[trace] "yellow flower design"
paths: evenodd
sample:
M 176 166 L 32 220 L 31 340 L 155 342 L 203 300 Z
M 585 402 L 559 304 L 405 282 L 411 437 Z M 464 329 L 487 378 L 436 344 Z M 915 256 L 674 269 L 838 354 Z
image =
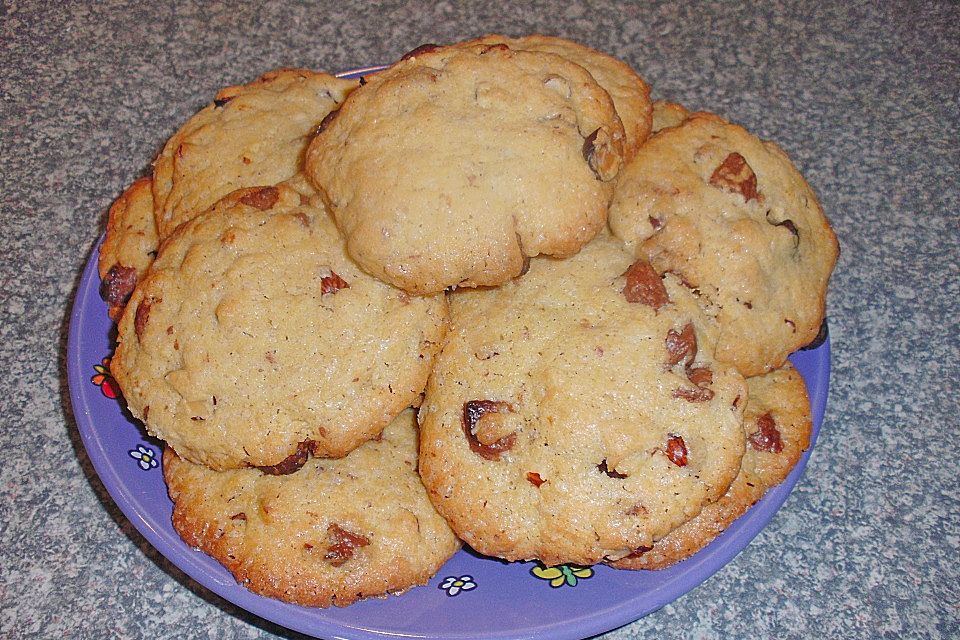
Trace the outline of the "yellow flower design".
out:
M 573 587 L 577 586 L 579 579 L 590 579 L 593 575 L 593 569 L 589 567 L 584 567 L 577 565 L 558 565 L 550 568 L 540 564 L 531 569 L 531 573 L 536 577 L 540 579 L 549 581 L 551 588 L 558 588 L 566 584 L 567 585 Z

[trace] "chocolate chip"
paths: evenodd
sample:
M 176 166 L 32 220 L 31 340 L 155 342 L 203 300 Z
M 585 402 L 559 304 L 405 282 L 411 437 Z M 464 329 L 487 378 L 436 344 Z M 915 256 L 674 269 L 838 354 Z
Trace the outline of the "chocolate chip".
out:
M 668 294 L 660 276 L 654 269 L 650 263 L 642 259 L 637 259 L 624 274 L 626 282 L 622 292 L 628 302 L 633 303 L 644 303 L 656 310 L 670 302 Z
M 780 433 L 776 426 L 776 423 L 771 413 L 768 412 L 757 419 L 757 423 L 758 431 L 751 433 L 748 437 L 748 443 L 754 450 L 778 453 L 782 452 L 783 446 Z
M 312 441 L 307 440 L 298 444 L 295 452 L 277 464 L 257 467 L 261 472 L 270 475 L 287 475 L 295 472 L 302 468 L 306 462 L 313 445 Z
M 339 567 L 352 558 L 354 554 L 354 550 L 361 547 L 367 546 L 371 543 L 365 536 L 348 531 L 336 523 L 331 523 L 327 529 L 328 541 L 327 552 L 324 557 L 331 565 Z
M 654 548 L 651 546 L 639 546 L 631 553 L 624 557 L 624 559 L 633 559 L 641 557 L 644 554 L 652 550 Z
M 615 177 L 619 169 L 619 156 L 614 149 L 608 133 L 603 128 L 598 128 L 585 138 L 582 148 L 582 155 L 597 179 L 603 181 L 608 181 Z
M 121 307 L 127 303 L 137 284 L 137 273 L 135 268 L 115 264 L 110 269 L 102 281 L 99 292 L 102 299 L 110 305 Z
M 336 293 L 342 289 L 348 288 L 351 286 L 347 282 L 334 271 L 330 270 L 330 274 L 326 276 L 321 277 L 321 294 L 323 295 Z
M 617 479 L 623 479 L 628 477 L 628 475 L 617 472 L 615 469 L 609 469 L 607 464 L 607 460 L 603 459 L 599 465 L 597 465 L 597 470 L 605 474 L 609 477 Z
M 680 333 L 673 329 L 668 331 L 665 344 L 668 355 L 667 363 L 672 366 L 684 361 L 686 367 L 695 360 L 697 352 L 697 341 L 694 329 L 692 323 L 687 323 Z
M 698 368 L 688 368 L 686 371 L 688 378 L 691 382 L 699 387 L 703 387 L 712 384 L 713 380 L 712 370 L 707 367 L 700 367 Z
M 796 226 L 791 219 L 786 219 L 774 225 L 776 226 L 782 226 L 789 230 L 798 241 L 799 239 L 799 232 Z
M 767 222 L 774 226 L 783 227 L 789 231 L 793 236 L 795 248 L 799 246 L 799 231 L 794 222 L 790 219 L 785 219 L 781 221 L 773 221 L 770 217 L 770 211 L 768 211 L 766 215 Z
M 486 46 L 480 53 L 481 56 L 491 51 L 507 51 L 510 49 L 506 44 L 500 43 Z
M 336 118 L 339 114 L 339 108 L 328 113 L 320 122 L 315 129 L 314 134 L 315 136 L 323 133 Z
M 752 169 L 741 154 L 732 151 L 714 171 L 710 178 L 709 183 L 713 186 L 728 192 L 738 193 L 744 197 L 745 201 L 759 200 L 759 194 L 757 188 L 757 179 Z
M 684 388 L 676 388 L 672 393 L 673 398 L 682 399 L 694 403 L 710 401 L 714 396 L 714 391 L 708 388 L 703 388 L 699 387 L 693 388 Z
M 661 229 L 664 224 L 662 220 L 653 216 L 648 216 L 648 220 L 652 228 L 656 231 Z
M 829 336 L 829 331 L 826 317 L 821 324 L 818 333 L 814 339 L 804 347 L 801 347 L 801 350 L 810 350 L 818 348 L 826 341 Z
M 432 52 L 441 48 L 440 45 L 429 43 L 425 43 L 409 51 L 400 58 L 402 60 L 407 60 L 415 57 L 419 55 Z
M 253 190 L 243 195 L 240 199 L 240 203 L 250 206 L 262 211 L 267 210 L 275 205 L 279 197 L 279 191 L 276 187 L 270 186 Z
M 225 98 L 218 98 L 214 100 L 214 104 L 216 108 L 221 108 L 225 106 L 229 101 L 233 99 L 233 97 L 229 97 Z
M 595 144 L 597 136 L 600 130 L 596 128 L 590 135 L 585 138 L 582 148 L 582 154 L 584 158 L 591 167 L 595 174 L 598 173 L 594 167 L 595 162 L 594 158 L 595 150 Z
M 510 405 L 504 401 L 481 400 L 464 402 L 462 416 L 462 426 L 470 448 L 475 453 L 488 460 L 499 460 L 502 453 L 511 449 L 515 442 L 516 434 L 512 433 L 499 439 L 493 443 L 487 444 L 480 442 L 476 435 L 477 426 L 483 416 L 489 413 L 505 413 L 510 411 Z
M 523 262 L 521 270 L 516 277 L 520 277 L 526 275 L 530 268 L 531 260 L 529 256 L 524 256 Z
M 135 314 L 134 321 L 135 332 L 138 340 L 142 340 L 142 335 L 148 322 L 151 309 L 153 302 L 151 299 L 144 299 L 139 304 Z
M 367 80 L 365 79 L 366 78 L 361 76 L 359 79 L 359 86 L 364 86 L 367 84 Z
M 688 461 L 687 459 L 688 453 L 685 443 L 682 437 L 678 435 L 669 435 L 667 443 L 666 456 L 674 464 L 681 467 L 686 466 Z

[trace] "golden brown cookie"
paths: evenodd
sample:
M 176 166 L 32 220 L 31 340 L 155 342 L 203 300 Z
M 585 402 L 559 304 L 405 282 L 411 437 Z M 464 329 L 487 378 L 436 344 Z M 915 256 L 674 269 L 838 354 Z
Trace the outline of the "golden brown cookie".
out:
M 680 311 L 671 299 L 690 294 L 677 282 L 668 286 L 648 265 L 635 261 L 617 239 L 603 234 L 570 259 L 533 258 L 527 274 L 496 289 L 458 291 L 450 295 L 451 327 L 429 382 L 421 410 L 420 472 L 433 503 L 459 536 L 479 552 L 511 560 L 539 559 L 548 564 L 567 563 L 588 564 L 621 557 L 665 535 L 724 494 L 739 470 L 745 444 L 741 420 L 746 388 L 741 375 L 697 351 L 691 318 Z
M 650 261 L 659 273 L 672 272 L 696 293 L 706 318 L 701 327 L 707 342 L 716 344 L 716 359 L 735 365 L 745 376 L 759 375 L 783 365 L 788 354 L 814 340 L 824 318 L 827 283 L 838 254 L 838 242 L 812 190 L 781 149 L 714 115 L 699 113 L 654 135 L 641 149 L 634 161 L 623 170 L 610 211 L 610 227 L 638 256 Z
M 654 101 L 652 109 L 652 133 L 656 133 L 665 128 L 677 126 L 683 122 L 691 114 L 686 108 L 679 104 L 665 101 Z
M 522 272 L 526 258 L 542 254 L 562 256 L 573 254 L 603 227 L 610 195 L 622 160 L 622 127 L 609 96 L 583 67 L 551 54 L 514 50 L 500 45 L 447 47 L 419 51 L 376 75 L 352 94 L 309 147 L 305 170 L 325 195 L 354 259 L 370 274 L 412 292 L 431 293 L 453 286 L 498 285 Z
M 610 95 L 623 125 L 625 134 L 624 161 L 628 162 L 651 133 L 651 106 L 649 86 L 628 64 L 614 57 L 568 39 L 543 35 L 532 35 L 516 38 L 493 34 L 468 42 L 468 44 L 492 44 L 503 43 L 515 50 L 536 51 L 555 54 L 583 66 Z
M 138 281 L 142 278 L 154 259 L 159 243 L 153 211 L 150 177 L 137 179 L 113 204 L 109 210 L 106 235 L 99 252 L 98 271 L 101 278 L 101 296 L 108 305 L 108 313 L 113 320 L 119 320 L 124 308 Z
M 320 200 L 311 201 L 287 185 L 239 190 L 180 228 L 164 242 L 150 272 L 135 290 L 119 326 L 119 343 L 111 368 L 134 416 L 143 420 L 151 433 L 167 441 L 182 458 L 221 470 L 244 466 L 272 467 L 281 474 L 301 466 L 309 455 L 340 457 L 379 433 L 399 412 L 418 401 L 443 334 L 447 315 L 444 296 L 415 297 L 364 274 L 345 254 L 342 239 Z
M 361 598 L 397 593 L 427 582 L 461 544 L 431 505 L 416 472 L 417 448 L 414 410 L 406 410 L 383 431 L 382 438 L 364 444 L 339 460 L 313 459 L 292 475 L 272 476 L 251 468 L 218 472 L 183 460 L 168 448 L 163 457 L 164 476 L 174 505 L 173 526 L 187 543 L 207 553 L 223 564 L 242 585 L 261 595 L 312 607 L 345 606 Z
M 275 184 L 292 177 L 301 170 L 304 152 L 318 125 L 329 112 L 337 108 L 359 81 L 342 79 L 302 69 L 281 69 L 265 74 L 255 82 L 221 89 L 213 101 L 188 120 L 167 142 L 154 163 L 153 191 L 157 225 L 161 238 L 169 236 L 175 228 L 211 206 L 222 197 L 238 188 Z
M 617 568 L 634 569 L 660 569 L 685 559 L 705 546 L 742 515 L 770 489 L 785 479 L 809 445 L 812 424 L 806 386 L 799 373 L 788 363 L 781 368 L 764 375 L 747 379 L 749 398 L 745 406 L 743 427 L 747 438 L 747 445 L 739 475 L 721 499 L 705 507 L 697 516 L 654 543 L 650 549 L 644 549 L 611 564 Z

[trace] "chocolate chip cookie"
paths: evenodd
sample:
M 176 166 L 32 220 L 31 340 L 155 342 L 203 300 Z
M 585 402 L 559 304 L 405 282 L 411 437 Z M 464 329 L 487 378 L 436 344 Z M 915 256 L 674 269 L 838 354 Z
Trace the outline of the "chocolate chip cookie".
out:
M 541 254 L 564 256 L 573 254 L 603 227 L 614 181 L 622 161 L 623 129 L 610 97 L 584 68 L 553 54 L 512 50 L 503 45 L 423 48 L 376 75 L 350 95 L 335 117 L 330 118 L 309 147 L 305 171 L 321 189 L 347 241 L 348 252 L 370 274 L 413 293 L 432 293 L 454 286 L 498 285 L 522 272 L 527 258 Z
M 637 569 L 657 569 L 666 567 L 688 557 L 708 544 L 754 504 L 771 488 L 782 482 L 794 467 L 809 443 L 812 425 L 806 386 L 799 373 L 788 363 L 781 368 L 764 375 L 747 379 L 749 398 L 745 406 L 743 427 L 746 435 L 747 445 L 739 475 L 721 499 L 705 507 L 697 516 L 654 543 L 651 548 L 641 549 L 613 564 L 616 568 Z
M 581 564 L 621 558 L 667 534 L 724 494 L 739 470 L 745 440 L 741 420 L 747 389 L 740 374 L 699 351 L 691 318 L 679 310 L 673 298 L 690 294 L 679 282 L 668 282 L 643 261 L 635 261 L 618 240 L 605 234 L 568 259 L 534 258 L 527 274 L 496 289 L 450 293 L 451 327 L 427 388 L 421 411 L 420 473 L 436 507 L 463 540 L 481 553 L 511 560 L 539 559 L 548 564 L 571 562 Z
M 139 178 L 110 207 L 105 238 L 99 250 L 98 269 L 101 280 L 101 296 L 108 305 L 108 313 L 113 320 L 118 321 L 137 283 L 144 275 L 155 257 L 159 242 L 153 210 L 153 203 L 150 178 Z
M 735 365 L 745 376 L 759 375 L 783 365 L 788 354 L 814 340 L 824 318 L 827 283 L 838 254 L 838 243 L 813 191 L 784 152 L 772 142 L 763 142 L 740 127 L 709 114 L 696 113 L 678 125 L 661 130 L 648 141 L 622 175 L 610 210 L 610 227 L 637 256 L 649 261 L 659 273 L 670 272 L 679 277 L 698 297 L 706 319 L 702 327 L 710 342 L 716 343 L 716 359 Z
M 417 448 L 414 410 L 406 410 L 386 428 L 380 439 L 365 443 L 341 460 L 311 459 L 296 473 L 277 477 L 252 469 L 217 471 L 182 460 L 168 447 L 163 458 L 164 475 L 174 507 L 172 524 L 185 541 L 219 560 L 244 586 L 261 595 L 313 607 L 344 606 L 362 598 L 400 592 L 425 583 L 460 546 L 460 542 L 432 506 L 416 473 Z
M 137 287 L 119 324 L 119 344 L 111 367 L 133 414 L 184 458 L 219 470 L 254 465 L 273 473 L 286 473 L 300 467 L 310 455 L 340 457 L 379 433 L 399 412 L 418 401 L 444 332 L 447 313 L 444 296 L 416 297 L 383 283 L 361 271 L 345 254 L 343 241 L 319 198 L 313 201 L 286 185 L 239 190 L 180 228 L 164 242 L 146 278 Z
M 161 239 L 169 236 L 176 227 L 208 208 L 225 195 L 239 188 L 274 184 L 292 177 L 301 170 L 304 151 L 318 125 L 330 111 L 338 108 L 349 92 L 359 84 L 359 80 L 344 80 L 325 74 L 302 69 L 280 69 L 266 74 L 254 82 L 222 89 L 211 103 L 199 111 L 170 138 L 154 162 L 153 191 L 157 225 Z
M 652 125 L 651 132 L 655 133 L 665 128 L 677 126 L 690 116 L 690 111 L 679 104 L 666 101 L 654 101 L 652 108 Z
M 516 38 L 493 34 L 472 41 L 467 44 L 504 44 L 515 50 L 536 51 L 555 54 L 583 66 L 610 95 L 624 128 L 624 161 L 629 162 L 650 133 L 652 116 L 649 86 L 628 64 L 614 57 L 568 39 L 543 35 L 532 35 Z

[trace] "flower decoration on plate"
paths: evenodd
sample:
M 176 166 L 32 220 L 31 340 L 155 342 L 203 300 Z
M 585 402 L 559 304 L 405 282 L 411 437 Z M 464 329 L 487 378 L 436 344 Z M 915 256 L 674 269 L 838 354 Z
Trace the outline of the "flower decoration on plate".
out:
M 155 452 L 148 447 L 139 444 L 136 449 L 128 452 L 130 456 L 138 461 L 140 468 L 146 471 L 158 466 L 157 456 Z
M 111 357 L 104 357 L 101 362 L 93 367 L 96 373 L 91 379 L 92 383 L 99 387 L 104 396 L 111 399 L 117 399 L 119 395 L 119 388 L 110 371 L 110 367 Z
M 462 592 L 474 589 L 477 585 L 470 574 L 462 576 L 449 576 L 445 578 L 438 588 L 446 592 L 447 595 L 451 597 L 456 596 Z
M 546 567 L 541 564 L 531 568 L 531 574 L 539 579 L 549 581 L 551 587 L 556 588 L 566 585 L 573 587 L 577 586 L 579 580 L 590 579 L 594 574 L 593 568 L 588 567 L 584 567 L 577 565 L 568 565 L 564 564 L 551 567 Z

